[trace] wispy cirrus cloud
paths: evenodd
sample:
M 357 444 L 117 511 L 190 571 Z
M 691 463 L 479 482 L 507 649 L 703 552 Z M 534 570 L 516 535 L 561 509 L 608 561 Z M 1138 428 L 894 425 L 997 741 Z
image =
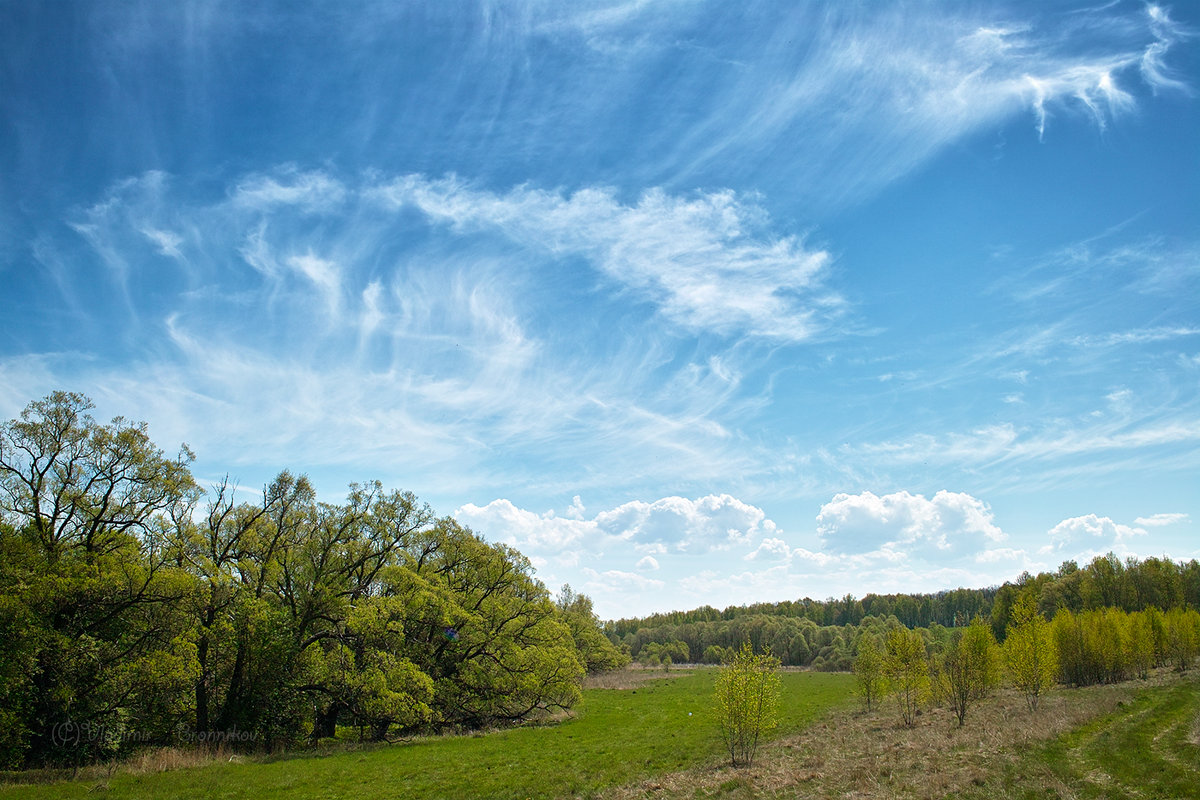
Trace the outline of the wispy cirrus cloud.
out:
M 1110 347 L 1124 345 L 1134 345 L 1168 341 L 1200 335 L 1200 328 L 1181 326 L 1158 327 L 1128 330 L 1097 335 L 1083 335 L 1070 338 L 1069 344 L 1082 347 Z
M 1167 55 L 1188 33 L 1160 6 L 1088 16 L 1048 12 L 1029 16 L 901 2 L 867 12 L 845 5 L 810 15 L 796 13 L 767 40 L 752 42 L 759 54 L 715 82 L 709 115 L 678 150 L 690 169 L 720 171 L 719 162 L 734 153 L 765 152 L 785 141 L 799 156 L 788 173 L 801 187 L 837 204 L 860 198 L 916 168 L 952 143 L 985 128 L 1028 116 L 1039 139 L 1045 137 L 1054 116 L 1082 114 L 1102 129 L 1136 108 L 1138 89 L 1160 92 L 1189 91 L 1184 81 L 1168 64 Z M 713 51 L 735 60 L 742 52 L 735 46 L 715 47 Z
M 1126 419 L 1096 421 L 1072 427 L 1053 420 L 1039 429 L 1021 429 L 1011 424 L 989 426 L 966 432 L 936 435 L 920 434 L 899 440 L 843 447 L 841 452 L 848 456 L 863 457 L 891 463 L 958 463 L 981 469 L 995 466 L 1001 462 L 1026 461 L 1052 462 L 1056 460 L 1185 445 L 1200 440 L 1200 420 L 1182 414 L 1175 420 L 1158 420 L 1144 419 L 1132 426 Z M 1198 457 L 1194 456 L 1187 463 L 1195 463 Z
M 571 194 L 520 187 L 502 194 L 474 189 L 454 177 L 431 180 L 422 176 L 405 176 L 371 191 L 396 209 L 415 208 L 433 220 L 461 231 L 494 231 L 533 251 L 561 258 L 583 258 L 617 284 L 656 304 L 667 318 L 693 332 L 759 336 L 788 341 L 802 341 L 822 334 L 845 303 L 834 293 L 820 284 L 831 257 L 826 251 L 809 249 L 798 236 L 774 234 L 764 211 L 752 200 L 724 191 L 676 197 L 656 188 L 643 193 L 634 204 L 622 204 L 610 188 L 585 188 Z
M 685 231 L 674 241 L 648 207 L 622 207 L 608 190 L 583 190 L 574 196 L 528 190 L 492 193 L 462 189 L 463 224 L 447 226 L 443 212 L 388 200 L 397 182 L 368 176 L 354 182 L 323 171 L 284 168 L 233 179 L 227 191 L 208 201 L 197 200 L 176 180 L 158 172 L 114 185 L 99 201 L 75 212 L 76 240 L 56 238 L 41 256 L 80 315 L 94 296 L 119 295 L 143 327 L 134 351 L 156 341 L 135 363 L 110 374 L 103 362 L 43 356 L 44 389 L 30 389 L 31 396 L 82 380 L 103 387 L 96 400 L 124 398 L 123 413 L 169 420 L 170 436 L 189 439 L 204 455 L 238 446 L 278 465 L 300 457 L 313 465 L 360 461 L 366 469 L 426 469 L 455 485 L 505 469 L 519 483 L 524 469 L 507 466 L 519 452 L 554 467 L 577 491 L 619 475 L 633 482 L 689 462 L 698 481 L 715 474 L 754 475 L 768 467 L 737 442 L 727 421 L 756 408 L 761 399 L 744 391 L 738 359 L 722 348 L 700 350 L 692 360 L 675 357 L 669 323 L 628 309 L 628 294 L 644 290 L 650 302 L 674 303 L 689 323 L 707 324 L 657 276 L 627 277 L 636 287 L 603 276 L 629 247 L 632 275 L 658 255 L 678 258 L 695 286 L 703 284 L 706 256 L 714 262 L 712 291 L 788 304 L 768 287 L 814 280 L 797 240 L 774 236 L 758 208 L 727 193 L 680 198 L 656 191 L 653 199 Z M 739 318 L 719 320 L 732 335 L 753 337 L 770 326 L 793 326 L 784 312 L 775 320 L 756 307 Z M 571 294 L 612 315 L 612 322 L 582 319 Z M 538 286 L 549 273 L 562 273 L 567 296 L 550 297 Z M 408 176 L 408 184 L 438 198 L 450 182 Z M 216 425 L 202 423 L 217 408 L 239 408 Z M 658 236 L 662 241 L 641 252 L 632 243 Z M 597 230 L 586 227 L 593 213 L 609 217 Z M 614 325 L 601 340 L 591 336 L 591 327 Z M 547 248 L 534 234 L 540 224 L 551 234 Z M 710 236 L 702 228 L 715 219 L 726 227 Z
M 282 207 L 292 208 L 308 214 L 327 214 L 335 211 L 346 200 L 348 193 L 347 187 L 339 180 L 322 171 L 303 170 L 293 165 L 287 165 L 271 173 L 254 173 L 241 178 L 229 192 L 230 201 L 236 207 L 267 214 Z
M 1135 524 L 1144 527 L 1160 527 L 1190 522 L 1190 515 L 1186 513 L 1158 513 L 1147 517 L 1139 517 L 1135 520 Z

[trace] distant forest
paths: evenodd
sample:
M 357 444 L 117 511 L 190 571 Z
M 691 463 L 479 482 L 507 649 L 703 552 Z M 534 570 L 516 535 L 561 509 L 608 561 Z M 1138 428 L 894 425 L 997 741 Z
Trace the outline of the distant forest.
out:
M 945 638 L 945 631 L 966 626 L 977 616 L 989 624 L 997 640 L 1003 642 L 1018 597 L 1028 596 L 1048 621 L 1062 609 L 1073 613 L 1110 608 L 1132 613 L 1152 608 L 1165 611 L 1176 608 L 1200 609 L 1200 562 L 1174 562 L 1166 558 L 1120 559 L 1111 552 L 1081 567 L 1074 561 L 1065 561 L 1055 573 L 1023 574 L 1015 581 L 983 589 L 957 589 L 925 594 L 868 594 L 859 600 L 848 594 L 840 599 L 786 601 L 727 607 L 722 611 L 709 606 L 607 622 L 603 629 L 611 641 L 627 650 L 632 658 L 645 664 L 657 664 L 669 657 L 672 663 L 687 661 L 718 664 L 747 640 L 759 651 L 769 648 L 784 664 L 826 670 L 849 670 L 856 654 L 860 630 L 898 625 L 925 631 L 930 642 Z

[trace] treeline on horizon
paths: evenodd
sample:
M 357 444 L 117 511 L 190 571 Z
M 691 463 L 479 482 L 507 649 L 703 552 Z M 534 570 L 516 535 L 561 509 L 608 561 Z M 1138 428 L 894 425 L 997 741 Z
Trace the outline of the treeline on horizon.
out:
M 929 644 L 947 639 L 947 631 L 965 627 L 978 616 L 988 625 L 997 641 L 1004 641 L 1018 598 L 1028 598 L 1044 618 L 1052 621 L 1061 611 L 1076 615 L 1111 609 L 1129 614 L 1150 611 L 1166 612 L 1176 609 L 1200 610 L 1200 564 L 1195 560 L 1176 562 L 1166 558 L 1120 559 L 1110 552 L 1081 567 L 1074 561 L 1065 561 L 1055 573 L 1023 574 L 1014 582 L 982 589 L 959 589 L 917 594 L 868 594 L 859 600 L 851 595 L 819 601 L 811 598 L 728 607 L 720 611 L 711 606 L 604 622 L 605 635 L 641 663 L 654 666 L 669 657 L 670 662 L 720 663 L 747 640 L 759 653 L 769 649 L 784 665 L 842 672 L 851 668 L 862 631 L 901 627 L 922 631 Z
M 511 547 L 486 541 L 448 517 L 438 517 L 410 493 L 386 490 L 377 482 L 351 486 L 344 503 L 320 502 L 307 479 L 284 470 L 258 494 L 243 494 L 227 480 L 205 492 L 190 474 L 191 451 L 168 457 L 150 441 L 145 426 L 118 418 L 103 426 L 90 417 L 91 402 L 82 395 L 59 392 L 29 404 L 19 418 L 0 427 L 0 768 L 85 763 L 147 745 L 212 742 L 269 750 L 335 735 L 340 725 L 363 738 L 380 739 L 402 733 L 503 725 L 576 703 L 584 673 L 625 666 L 629 659 L 604 636 L 589 599 L 565 587 L 556 599 L 534 577 L 529 560 Z

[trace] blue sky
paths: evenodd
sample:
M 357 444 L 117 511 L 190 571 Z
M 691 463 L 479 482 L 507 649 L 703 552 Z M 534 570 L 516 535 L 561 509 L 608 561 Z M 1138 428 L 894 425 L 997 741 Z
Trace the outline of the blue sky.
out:
M 60 387 L 90 395 L 100 417 L 141 418 L 164 449 L 188 442 L 204 484 L 229 474 L 249 496 L 283 467 L 308 473 L 326 500 L 340 499 L 349 481 L 379 479 L 526 553 L 552 591 L 567 581 L 607 618 L 701 605 L 987 585 L 1099 553 L 1200 557 L 1200 9 L 1190 4 L 957 3 L 492 2 L 438 3 L 2 2 L 0 29 L 0 415 L 12 419 L 27 402 Z

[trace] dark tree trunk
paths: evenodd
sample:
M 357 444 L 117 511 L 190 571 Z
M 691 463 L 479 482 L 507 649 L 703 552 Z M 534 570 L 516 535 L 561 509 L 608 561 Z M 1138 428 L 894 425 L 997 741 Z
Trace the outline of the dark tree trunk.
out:
M 330 738 L 335 736 L 337 722 L 343 707 L 341 703 L 334 701 L 323 709 L 318 709 L 315 714 L 312 736 L 313 742 L 323 738 Z

